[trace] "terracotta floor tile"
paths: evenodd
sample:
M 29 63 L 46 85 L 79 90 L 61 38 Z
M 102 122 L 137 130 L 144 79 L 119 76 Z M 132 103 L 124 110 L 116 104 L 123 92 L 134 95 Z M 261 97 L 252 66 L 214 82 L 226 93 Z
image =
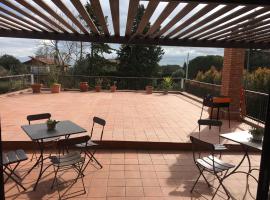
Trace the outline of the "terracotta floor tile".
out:
M 158 195 L 158 197 L 163 196 L 163 195 L 162 191 L 160 187 L 143 187 L 144 192 L 145 196 L 153 196 L 157 197 Z
M 124 197 L 125 195 L 125 187 L 108 187 L 107 190 L 107 197 Z
M 143 197 L 144 195 L 143 191 L 143 187 L 126 187 L 126 196 L 128 197 L 132 196 L 133 197 Z
M 109 179 L 108 182 L 108 186 L 125 186 L 126 179 Z
M 126 179 L 126 183 L 125 183 L 127 187 L 132 186 L 142 186 L 142 179 Z

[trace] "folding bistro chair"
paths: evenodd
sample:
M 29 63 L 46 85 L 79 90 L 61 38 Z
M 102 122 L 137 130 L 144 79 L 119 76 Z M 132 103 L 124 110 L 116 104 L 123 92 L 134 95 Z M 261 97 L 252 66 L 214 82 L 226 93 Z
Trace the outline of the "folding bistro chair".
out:
M 30 125 L 32 121 L 47 120 L 49 120 L 51 118 L 51 114 L 49 113 L 42 113 L 40 114 L 28 115 L 27 118 L 29 125 Z M 56 138 L 52 138 L 44 139 L 44 142 L 50 142 L 59 140 L 60 137 L 54 137 Z M 37 159 L 36 152 L 36 150 L 32 155 L 31 160 L 32 162 L 34 155 Z
M 218 151 L 223 151 L 227 149 L 223 144 L 219 144 L 221 143 L 220 139 L 220 135 L 222 123 L 223 122 L 219 120 L 209 119 L 202 119 L 202 115 L 204 106 L 211 107 L 212 103 L 212 97 L 211 95 L 207 95 L 203 100 L 202 108 L 200 116 L 200 119 L 198 120 L 199 130 L 199 140 L 200 138 L 201 126 L 209 126 L 209 128 L 210 130 L 212 126 L 218 127 L 219 129 L 219 142 L 218 144 L 214 144 L 215 146 L 215 150 Z
M 81 152 L 75 151 L 71 151 L 70 148 L 77 144 L 85 145 L 85 147 L 87 143 L 90 139 L 91 138 L 87 135 L 88 136 L 84 136 L 73 138 L 58 140 L 57 143 L 58 154 L 53 156 L 50 156 L 51 162 L 54 168 L 54 173 L 55 173 L 52 185 L 51 184 L 51 188 L 52 190 L 55 184 L 56 184 L 58 192 L 59 198 L 60 199 L 61 199 L 61 195 L 60 193 L 59 186 L 63 183 L 59 183 L 57 176 L 59 172 L 62 172 L 67 170 L 72 169 L 76 172 L 76 177 L 71 184 L 62 195 L 62 198 L 66 193 L 78 180 L 79 179 L 81 179 L 83 187 L 83 194 L 87 193 L 86 192 L 84 183 L 83 178 L 84 176 L 83 171 L 83 167 L 85 162 L 86 154 L 82 155 Z M 72 194 L 77 193 L 76 191 Z
M 15 171 L 21 162 L 27 160 L 28 158 L 24 151 L 24 150 L 19 149 L 21 150 L 10 151 L 2 154 L 2 162 L 4 175 L 5 173 L 7 177 L 4 181 L 5 184 L 10 178 L 12 180 L 24 190 L 26 190 L 25 187 L 16 179 L 21 179 L 15 172 Z
M 94 156 L 97 150 L 96 147 L 99 145 L 91 140 L 88 140 L 86 147 L 84 144 L 77 144 L 76 147 L 81 149 L 81 150 L 85 152 L 85 153 L 89 159 L 84 169 L 84 171 L 86 167 L 90 161 L 94 161 L 98 164 L 101 169 L 102 167 L 102 166 Z M 104 128 L 106 124 L 106 122 L 105 120 L 98 117 L 93 117 L 93 121 L 92 128 L 90 134 L 90 139 L 92 139 L 93 134 L 94 130 L 95 124 L 102 126 L 102 128 L 100 136 L 100 141 L 102 141 L 103 136 Z
M 192 136 L 191 135 L 190 139 L 192 143 L 192 147 L 193 155 L 194 162 L 198 169 L 200 174 L 199 175 L 194 184 L 190 192 L 192 193 L 201 176 L 202 176 L 206 183 L 207 183 L 208 187 L 211 187 L 211 185 L 204 174 L 204 172 L 208 172 L 214 175 L 217 180 L 218 180 L 219 184 L 212 198 L 213 200 L 217 192 L 221 186 L 222 187 L 227 195 L 228 199 L 231 198 L 231 197 L 228 191 L 224 185 L 223 182 L 229 170 L 235 167 L 234 165 L 224 162 L 216 157 L 215 156 L 215 148 L 213 144 L 203 141 Z M 210 151 L 210 155 L 203 157 L 201 156 L 204 151 Z

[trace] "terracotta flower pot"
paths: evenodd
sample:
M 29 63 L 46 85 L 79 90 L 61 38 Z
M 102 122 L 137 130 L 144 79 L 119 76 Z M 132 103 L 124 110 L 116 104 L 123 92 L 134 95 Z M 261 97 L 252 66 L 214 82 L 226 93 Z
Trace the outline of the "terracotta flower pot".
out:
M 95 88 L 95 90 L 96 92 L 100 92 L 101 90 L 101 86 L 100 85 L 96 85 Z
M 147 86 L 145 87 L 146 91 L 147 94 L 152 94 L 153 90 L 153 87 L 151 86 Z
M 110 88 L 111 92 L 116 92 L 117 87 L 114 85 L 113 84 Z
M 61 89 L 61 84 L 56 84 L 56 83 L 52 85 L 51 88 L 51 92 L 54 93 L 59 93 Z
M 83 92 L 87 92 L 89 87 L 88 82 L 80 82 L 80 91 Z
M 33 93 L 40 93 L 41 91 L 42 84 L 32 84 L 31 86 Z

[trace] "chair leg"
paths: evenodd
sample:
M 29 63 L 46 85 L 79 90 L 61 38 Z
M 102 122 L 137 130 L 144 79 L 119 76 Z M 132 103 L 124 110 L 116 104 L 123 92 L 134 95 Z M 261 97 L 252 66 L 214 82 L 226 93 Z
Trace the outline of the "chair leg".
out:
M 3 172 L 8 176 L 8 178 L 12 179 L 12 180 L 24 190 L 26 190 L 26 188 L 12 176 L 12 173 L 9 173 L 4 170 Z
M 53 181 L 51 187 L 51 189 L 53 189 L 55 181 L 56 181 L 57 177 L 58 169 L 59 169 L 58 167 L 56 171 L 54 166 L 54 171 L 55 173 Z
M 90 160 L 94 160 L 100 166 L 100 169 L 104 167 L 100 164 L 100 162 L 97 160 L 94 155 L 96 153 L 96 150 L 93 151 L 93 153 L 90 150 L 87 151 L 88 154 L 90 154 L 90 157 L 89 158 L 90 158 Z M 89 156 L 89 155 L 88 155 Z
M 190 193 L 192 193 L 194 189 L 200 178 L 202 174 L 200 173 L 193 186 L 191 190 L 190 189 Z

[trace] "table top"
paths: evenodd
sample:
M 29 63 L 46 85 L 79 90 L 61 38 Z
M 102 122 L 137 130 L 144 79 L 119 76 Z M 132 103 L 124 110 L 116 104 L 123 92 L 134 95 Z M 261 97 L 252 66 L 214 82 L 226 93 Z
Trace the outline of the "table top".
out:
M 237 132 L 233 132 L 224 134 L 220 134 L 220 137 L 227 139 L 240 144 L 245 145 L 245 146 L 254 148 L 261 151 L 262 149 L 262 142 L 259 142 L 252 140 L 252 138 L 251 134 L 247 131 L 239 131 Z
M 31 139 L 32 140 L 39 140 L 49 138 L 57 137 L 75 134 L 86 132 L 87 131 L 83 128 L 72 122 L 68 120 L 64 121 L 61 121 L 57 123 L 55 129 L 53 130 L 48 130 L 47 127 L 46 123 L 38 124 L 24 125 L 20 127 L 24 130 L 24 131 Z

